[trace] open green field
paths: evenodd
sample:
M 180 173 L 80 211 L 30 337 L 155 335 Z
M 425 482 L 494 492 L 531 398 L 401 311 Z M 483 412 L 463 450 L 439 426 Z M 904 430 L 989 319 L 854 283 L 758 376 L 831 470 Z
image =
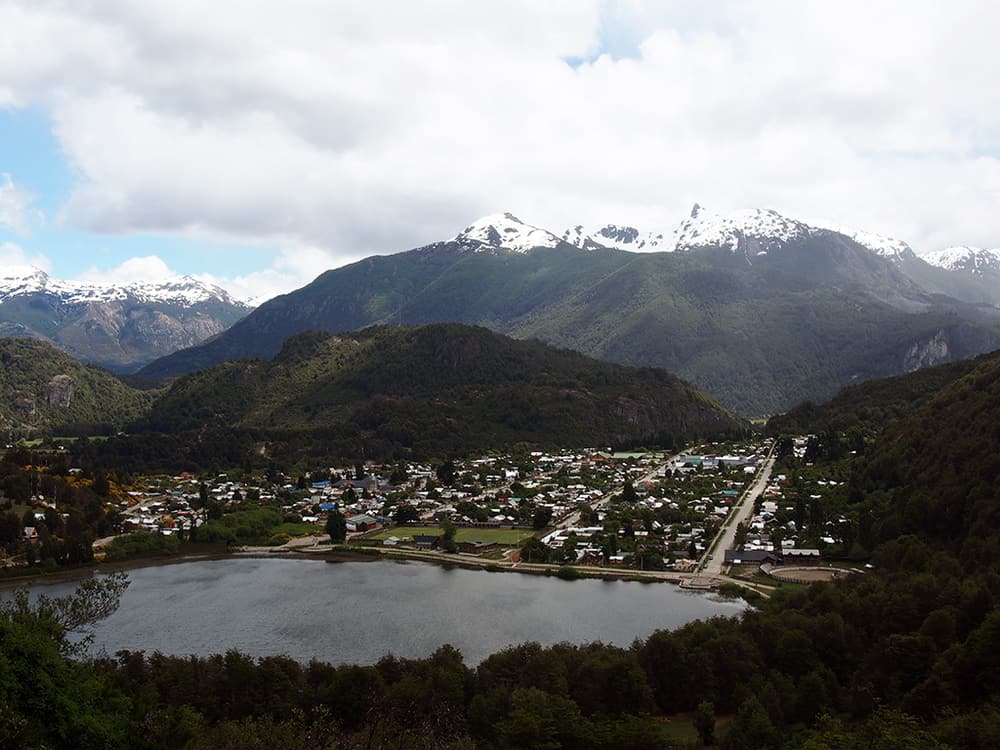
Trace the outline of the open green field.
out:
M 502 544 L 517 544 L 534 534 L 530 529 L 492 528 L 459 528 L 456 532 L 455 542 L 472 541 L 496 542 Z M 383 540 L 391 536 L 402 538 L 417 535 L 439 535 L 443 533 L 441 527 L 428 527 L 406 526 L 382 530 L 377 534 L 365 537 L 365 540 Z

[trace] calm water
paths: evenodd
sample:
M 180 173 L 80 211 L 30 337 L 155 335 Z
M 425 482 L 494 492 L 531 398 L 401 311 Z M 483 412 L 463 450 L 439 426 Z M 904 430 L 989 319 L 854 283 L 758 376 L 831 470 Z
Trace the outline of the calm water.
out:
M 256 656 L 284 654 L 300 660 L 319 659 L 334 663 L 372 663 L 389 652 L 402 657 L 425 657 L 445 642 L 459 648 L 470 665 L 514 642 L 535 641 L 542 643 L 603 641 L 625 646 L 659 628 L 673 628 L 695 619 L 741 612 L 744 605 L 682 590 L 672 585 L 585 580 L 568 582 L 546 577 L 444 568 L 427 563 L 386 561 L 332 564 L 307 560 L 240 559 L 196 562 L 132 570 L 130 585 L 117 612 L 94 628 L 95 647 L 111 654 L 126 649 L 182 655 L 220 653 L 231 647 Z M 73 583 L 36 587 L 37 591 L 56 596 L 73 591 Z

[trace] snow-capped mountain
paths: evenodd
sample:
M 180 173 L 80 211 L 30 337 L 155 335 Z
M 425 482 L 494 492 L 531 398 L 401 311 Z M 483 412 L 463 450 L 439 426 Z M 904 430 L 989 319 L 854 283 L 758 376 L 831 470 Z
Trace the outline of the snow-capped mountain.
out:
M 585 251 L 612 249 L 623 251 L 697 253 L 721 250 L 750 265 L 774 267 L 796 274 L 804 273 L 831 279 L 835 277 L 890 291 L 885 301 L 897 300 L 899 290 L 913 283 L 930 293 L 943 294 L 974 304 L 999 304 L 1000 296 L 1000 251 L 965 247 L 952 248 L 919 256 L 905 241 L 866 231 L 831 225 L 814 226 L 787 217 L 771 209 L 747 209 L 717 214 L 697 204 L 673 231 L 641 229 L 621 224 L 577 224 L 560 232 L 529 224 L 510 213 L 493 214 L 477 220 L 452 239 L 464 250 L 480 253 L 525 253 L 569 245 Z M 909 287 L 902 296 L 908 299 L 916 292 Z
M 680 252 L 709 247 L 727 249 L 735 253 L 739 248 L 741 240 L 754 240 L 757 253 L 764 253 L 783 244 L 808 238 L 814 229 L 801 222 L 787 218 L 770 209 L 749 209 L 737 211 L 724 215 L 713 213 L 695 204 L 688 218 L 681 222 L 673 234 L 673 250 Z
M 610 224 L 599 227 L 589 227 L 577 224 L 561 233 L 563 241 L 585 250 L 601 248 L 611 248 L 628 251 L 646 252 L 660 250 L 670 250 L 662 232 L 643 232 L 633 227 Z
M 71 281 L 53 279 L 41 269 L 32 269 L 31 273 L 23 275 L 5 275 L 0 278 L 0 302 L 19 296 L 44 293 L 57 296 L 69 304 L 133 300 L 140 303 L 174 305 L 188 307 L 212 301 L 244 308 L 249 311 L 249 305 L 234 298 L 221 287 L 203 282 L 190 276 L 177 276 L 158 281 L 122 283 L 124 284 Z
M 45 339 L 81 361 L 98 364 L 120 371 L 128 371 L 181 348 L 194 345 L 223 331 L 252 309 L 249 305 L 235 299 L 223 289 L 187 276 L 144 282 L 111 283 L 81 282 L 53 279 L 40 269 L 30 269 L 23 273 L 0 272 L 0 336 L 28 337 Z
M 690 214 L 672 233 L 660 230 L 642 230 L 629 226 L 614 224 L 596 225 L 578 224 L 558 233 L 523 222 L 511 213 L 494 214 L 479 219 L 450 240 L 476 252 L 504 250 L 522 253 L 541 248 L 550 248 L 566 243 L 585 250 L 605 248 L 637 252 L 663 251 L 668 252 L 682 252 L 703 248 L 724 248 L 736 252 L 742 239 L 754 241 L 757 252 L 763 252 L 778 245 L 806 238 L 815 230 L 803 223 L 785 217 L 770 209 L 752 209 L 737 211 L 724 215 L 713 213 L 696 204 Z
M 837 228 L 834 230 L 849 237 L 859 244 L 867 248 L 878 255 L 897 262 L 914 258 L 916 254 L 906 242 L 874 233 L 861 230 L 857 231 L 841 228 Z
M 522 253 L 538 248 L 549 248 L 558 246 L 561 241 L 556 235 L 546 230 L 527 224 L 509 212 L 486 216 L 476 221 L 450 240 L 476 252 L 487 252 L 501 250 Z
M 927 253 L 922 256 L 927 263 L 947 270 L 963 272 L 979 276 L 990 274 L 1000 274 L 1000 249 L 988 249 L 966 246 L 955 246 Z

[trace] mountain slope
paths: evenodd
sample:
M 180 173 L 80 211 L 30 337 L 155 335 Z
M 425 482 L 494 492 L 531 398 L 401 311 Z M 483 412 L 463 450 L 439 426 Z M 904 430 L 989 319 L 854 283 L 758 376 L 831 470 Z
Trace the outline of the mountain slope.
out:
M 303 442 L 303 434 L 323 434 L 327 444 L 370 454 L 406 450 L 425 455 L 486 450 L 522 442 L 553 446 L 583 446 L 681 440 L 693 437 L 741 432 L 744 425 L 677 378 L 661 370 L 629 368 L 597 361 L 535 342 L 516 341 L 481 328 L 449 323 L 410 328 L 377 327 L 341 337 L 309 332 L 291 338 L 274 360 L 229 362 L 178 380 L 156 403 L 137 429 L 175 434 L 219 425 L 246 429 L 273 442 Z
M 869 432 L 879 432 L 894 421 L 912 414 L 941 391 L 969 373 L 982 363 L 1000 358 L 1000 354 L 994 352 L 977 357 L 926 368 L 902 375 L 875 379 L 843 388 L 830 400 L 820 404 L 805 402 L 767 420 L 767 432 L 772 435 L 789 434 L 823 434 L 830 430 L 844 432 L 853 428 L 860 428 Z
M 828 398 L 843 384 L 900 373 L 1000 347 L 1000 311 L 961 303 L 925 292 L 893 263 L 840 234 L 824 230 L 803 231 L 794 223 L 789 231 L 763 244 L 743 230 L 734 231 L 735 245 L 688 246 L 686 252 L 636 253 L 600 248 L 585 251 L 563 242 L 529 252 L 478 251 L 467 243 L 441 243 L 396 255 L 374 257 L 324 274 L 307 287 L 265 303 L 225 333 L 200 346 L 180 351 L 143 369 L 139 375 L 156 381 L 239 357 L 274 357 L 287 337 L 303 330 L 350 331 L 374 324 L 414 324 L 449 321 L 480 325 L 520 338 L 534 338 L 619 363 L 662 367 L 685 377 L 730 408 L 747 415 L 775 413 L 803 400 Z
M 132 389 L 106 371 L 79 363 L 47 343 L 37 340 L 2 338 L 0 342 L 0 429 L 15 436 L 49 432 L 63 435 L 82 430 L 90 433 L 120 429 L 143 413 L 153 400 L 153 393 Z
M 0 279 L 0 331 L 6 335 L 43 338 L 79 360 L 102 365 L 122 372 L 131 370 L 176 350 L 194 345 L 221 332 L 251 309 L 221 289 L 188 277 L 180 277 L 154 283 L 102 284 L 59 281 L 38 270 L 27 276 L 11 276 Z

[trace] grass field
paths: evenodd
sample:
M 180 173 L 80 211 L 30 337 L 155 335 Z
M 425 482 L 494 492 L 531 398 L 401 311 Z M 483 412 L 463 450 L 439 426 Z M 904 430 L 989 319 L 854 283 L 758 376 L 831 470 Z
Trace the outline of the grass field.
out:
M 272 535 L 277 534 L 286 534 L 293 537 L 305 536 L 312 534 L 321 534 L 325 533 L 322 525 L 303 523 L 283 523 L 271 530 Z
M 456 542 L 473 541 L 496 542 L 502 544 L 517 544 L 531 536 L 533 532 L 528 529 L 488 528 L 460 528 L 456 532 Z M 439 535 L 443 533 L 440 527 L 416 527 L 406 526 L 383 530 L 373 536 L 365 537 L 366 540 L 383 540 L 391 536 L 402 538 L 417 535 Z

